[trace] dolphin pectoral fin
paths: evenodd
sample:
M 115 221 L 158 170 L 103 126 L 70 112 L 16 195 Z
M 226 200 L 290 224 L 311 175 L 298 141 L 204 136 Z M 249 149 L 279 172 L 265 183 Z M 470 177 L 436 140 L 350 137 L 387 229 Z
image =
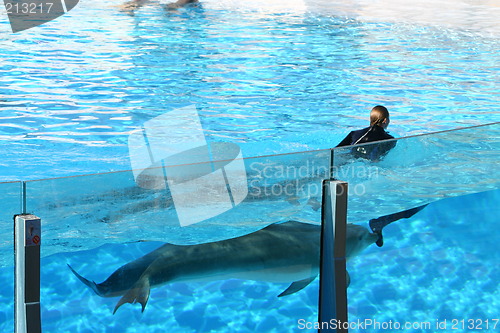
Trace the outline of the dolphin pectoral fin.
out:
M 318 211 L 321 207 L 322 205 L 320 201 L 315 197 L 313 197 L 308 200 L 307 204 L 311 205 L 311 207 L 314 211 Z
M 142 306 L 142 312 L 144 312 L 147 303 L 149 298 L 150 292 L 150 286 L 149 279 L 142 277 L 133 287 L 126 292 L 118 302 L 113 310 L 113 314 L 115 314 L 119 307 L 126 303 L 134 304 L 139 302 Z
M 299 291 L 305 287 L 313 281 L 316 277 L 317 276 L 312 276 L 312 277 L 298 281 L 292 283 L 286 290 L 281 293 L 278 297 L 286 296 L 294 293 Z
M 299 199 L 295 197 L 290 197 L 292 198 L 287 198 L 286 201 L 290 204 L 294 206 L 299 206 L 301 205 Z

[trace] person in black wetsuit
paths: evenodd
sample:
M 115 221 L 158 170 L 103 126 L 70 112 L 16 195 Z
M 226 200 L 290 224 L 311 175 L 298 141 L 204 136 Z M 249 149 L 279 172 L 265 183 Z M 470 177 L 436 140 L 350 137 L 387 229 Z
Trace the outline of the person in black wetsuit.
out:
M 335 147 L 340 147 L 360 144 L 383 140 L 394 139 L 394 137 L 387 133 L 386 130 L 390 122 L 388 109 L 383 106 L 379 105 L 373 108 L 370 113 L 370 126 L 360 130 L 352 131 Z M 351 151 L 355 157 L 359 157 L 375 161 L 386 155 L 396 145 L 396 141 L 389 141 L 377 144 L 367 145 L 359 147 L 354 147 Z

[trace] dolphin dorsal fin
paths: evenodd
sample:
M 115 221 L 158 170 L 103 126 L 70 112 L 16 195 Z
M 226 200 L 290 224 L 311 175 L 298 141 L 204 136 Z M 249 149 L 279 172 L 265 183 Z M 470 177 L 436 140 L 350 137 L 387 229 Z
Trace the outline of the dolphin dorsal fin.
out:
M 141 277 L 132 288 L 130 288 L 118 302 L 115 307 L 113 314 L 117 311 L 119 307 L 126 303 L 132 303 L 130 304 L 140 303 L 142 306 L 142 312 L 144 312 L 145 307 L 148 301 L 150 293 L 150 286 L 149 279 L 145 277 Z
M 312 282 L 316 277 L 317 276 L 313 276 L 308 278 L 301 280 L 293 282 L 286 290 L 281 293 L 278 297 L 286 296 L 294 293 L 301 290 L 302 289 Z

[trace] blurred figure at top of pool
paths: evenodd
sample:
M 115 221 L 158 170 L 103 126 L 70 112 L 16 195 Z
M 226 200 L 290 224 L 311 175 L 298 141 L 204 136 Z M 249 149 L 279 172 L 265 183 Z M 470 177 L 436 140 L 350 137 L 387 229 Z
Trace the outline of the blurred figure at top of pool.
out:
M 120 9 L 130 15 L 134 15 L 134 11 L 140 8 L 148 3 L 153 2 L 155 2 L 151 0 L 131 0 L 126 2 L 120 6 Z M 176 2 L 170 3 L 166 5 L 166 9 L 170 10 L 174 10 L 185 6 L 192 3 L 196 3 L 199 1 L 197 0 L 177 0 Z
M 174 10 L 184 6 L 191 3 L 196 3 L 199 1 L 197 0 L 179 0 L 173 3 L 169 3 L 166 7 L 167 9 Z
M 378 141 L 391 139 L 395 138 L 386 131 L 390 121 L 389 113 L 386 107 L 378 105 L 373 107 L 370 113 L 370 126 L 360 130 L 352 131 L 335 147 L 339 147 L 357 145 Z M 359 147 L 352 148 L 351 151 L 354 156 L 358 158 L 363 158 L 376 161 L 386 155 L 396 144 L 395 140 L 371 145 L 366 145 Z

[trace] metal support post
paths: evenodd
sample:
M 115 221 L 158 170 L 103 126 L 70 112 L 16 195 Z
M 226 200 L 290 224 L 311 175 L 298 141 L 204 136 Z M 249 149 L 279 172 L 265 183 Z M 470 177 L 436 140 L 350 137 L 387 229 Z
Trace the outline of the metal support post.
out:
M 14 216 L 14 240 L 15 262 L 15 333 L 41 333 L 40 295 L 40 255 L 41 233 L 41 221 L 38 217 L 28 214 Z
M 321 333 L 332 332 L 339 332 L 344 333 L 348 332 L 347 326 L 347 291 L 346 262 L 345 252 L 346 248 L 347 212 L 347 199 L 348 183 L 334 180 L 324 180 L 323 185 L 322 219 L 320 266 L 319 315 L 318 320 L 320 329 L 317 331 Z

